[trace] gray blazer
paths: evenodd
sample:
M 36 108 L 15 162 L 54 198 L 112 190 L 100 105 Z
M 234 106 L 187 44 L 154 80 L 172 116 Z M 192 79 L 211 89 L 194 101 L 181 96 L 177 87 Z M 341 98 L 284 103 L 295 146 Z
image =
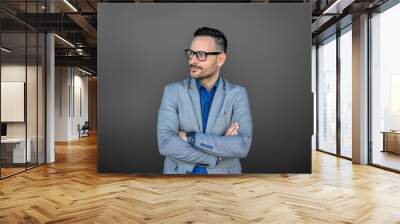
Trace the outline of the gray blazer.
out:
M 202 133 L 202 124 L 199 93 L 195 83 L 195 79 L 189 78 L 182 81 L 170 84 L 165 87 L 158 115 L 157 134 L 158 145 L 161 155 L 165 156 L 164 167 L 163 174 L 189 174 L 197 162 L 205 165 L 209 174 L 241 174 L 241 165 L 239 159 L 247 156 L 251 145 L 252 135 L 252 118 L 250 110 L 248 95 L 245 88 L 231 83 L 221 77 L 221 79 L 216 91 L 210 110 L 205 133 Z M 196 131 L 195 143 L 192 145 L 182 140 L 178 134 L 179 130 L 187 132 Z M 239 122 L 239 132 L 237 136 L 224 136 L 226 129 L 230 126 L 231 122 Z M 217 158 L 221 158 L 220 159 L 217 165 Z

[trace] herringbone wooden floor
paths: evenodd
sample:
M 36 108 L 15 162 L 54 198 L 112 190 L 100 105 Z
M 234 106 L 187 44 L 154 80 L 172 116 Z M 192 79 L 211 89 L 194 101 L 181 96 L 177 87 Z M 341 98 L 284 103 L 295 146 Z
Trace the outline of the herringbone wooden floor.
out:
M 56 163 L 40 167 L 4 180 L 0 181 L 0 223 L 212 223 L 370 223 L 375 224 L 400 223 L 400 175 L 368 166 L 354 165 L 349 161 L 318 152 L 313 152 L 313 174 L 309 175 L 246 175 L 231 177 L 176 177 L 115 174 L 98 174 L 96 170 L 96 138 L 90 137 L 82 140 L 63 144 L 56 144 Z

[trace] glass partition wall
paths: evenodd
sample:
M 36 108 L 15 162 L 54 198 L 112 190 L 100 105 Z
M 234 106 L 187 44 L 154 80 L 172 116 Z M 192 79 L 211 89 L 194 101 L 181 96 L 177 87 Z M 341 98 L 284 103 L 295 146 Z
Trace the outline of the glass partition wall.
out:
M 317 89 L 317 150 L 349 159 L 352 157 L 352 89 L 352 39 L 351 24 L 318 44 L 317 49 L 317 77 L 316 81 Z
M 339 52 L 340 84 L 339 92 L 340 94 L 340 109 L 339 107 L 340 115 L 340 155 L 347 158 L 352 158 L 352 38 L 351 25 L 341 31 Z
M 10 14 L 0 10 L 0 44 L 1 48 L 0 65 L 1 96 L 0 99 L 1 140 L 0 149 L 0 178 L 2 179 L 15 174 L 45 163 L 45 60 L 46 56 L 45 51 L 45 34 L 39 31 L 25 23 L 15 18 Z M 43 1 L 18 1 L 18 8 L 24 12 L 37 13 L 42 10 Z M 0 7 L 6 2 L 0 3 Z
M 317 148 L 324 151 L 334 154 L 336 154 L 336 131 L 337 133 L 336 124 L 336 95 L 337 89 L 336 84 L 337 80 L 336 63 L 336 34 L 319 44 L 317 52 L 318 74 L 318 112 L 318 144 Z
M 370 138 L 371 142 L 370 149 L 370 163 L 377 166 L 399 172 L 400 170 L 400 65 L 399 61 L 400 55 L 400 30 L 398 24 L 400 24 L 400 3 L 390 8 L 373 14 L 371 20 L 371 66 L 370 89 Z

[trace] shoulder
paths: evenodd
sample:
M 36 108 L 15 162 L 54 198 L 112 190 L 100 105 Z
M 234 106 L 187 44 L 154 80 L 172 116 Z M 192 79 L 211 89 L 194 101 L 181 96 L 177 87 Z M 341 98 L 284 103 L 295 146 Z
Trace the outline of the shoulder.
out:
M 225 90 L 230 94 L 237 96 L 243 95 L 247 95 L 247 93 L 246 88 L 238 84 L 233 83 L 224 78 L 223 80 L 225 85 Z
M 179 81 L 167 84 L 166 86 L 165 84 L 164 90 L 168 92 L 174 93 L 175 92 L 179 92 L 184 89 L 187 88 L 188 82 L 189 82 L 189 78 Z
M 172 89 L 186 88 L 184 87 L 187 86 L 189 81 L 189 78 L 186 79 L 182 80 L 176 82 L 170 83 L 165 86 L 165 88 Z

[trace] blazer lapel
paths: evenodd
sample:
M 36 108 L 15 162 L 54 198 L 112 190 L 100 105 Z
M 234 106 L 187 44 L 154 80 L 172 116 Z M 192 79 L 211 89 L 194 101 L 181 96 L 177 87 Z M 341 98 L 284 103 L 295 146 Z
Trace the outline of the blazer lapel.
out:
M 225 80 L 222 79 L 222 77 L 220 77 L 220 81 L 213 99 L 210 110 L 207 123 L 206 129 L 206 133 L 212 133 L 210 132 L 214 126 L 216 118 L 219 113 L 224 99 L 225 93 L 224 88 L 225 90 Z
M 190 98 L 197 118 L 198 127 L 199 127 L 198 131 L 201 132 L 202 132 L 203 128 L 202 125 L 202 121 L 200 103 L 200 98 L 198 90 L 196 86 L 195 79 L 191 78 L 189 78 L 188 89 Z

